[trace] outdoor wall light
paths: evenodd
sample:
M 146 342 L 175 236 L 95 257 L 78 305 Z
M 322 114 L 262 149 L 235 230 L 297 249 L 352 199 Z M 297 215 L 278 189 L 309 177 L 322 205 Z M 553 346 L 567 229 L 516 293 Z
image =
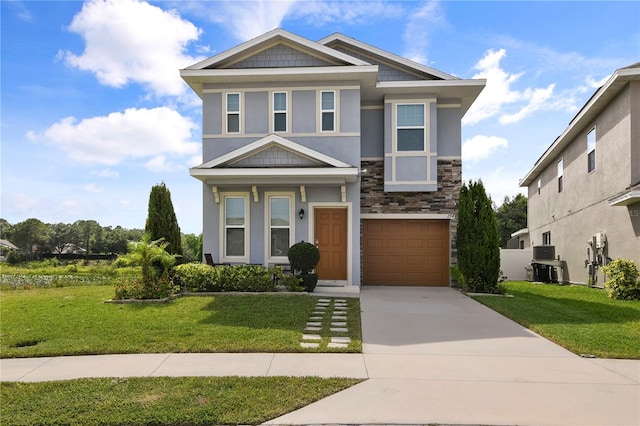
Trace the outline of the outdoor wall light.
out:
M 298 214 L 301 220 L 302 218 L 303 220 L 305 213 L 304 209 L 300 209 L 299 213 Z

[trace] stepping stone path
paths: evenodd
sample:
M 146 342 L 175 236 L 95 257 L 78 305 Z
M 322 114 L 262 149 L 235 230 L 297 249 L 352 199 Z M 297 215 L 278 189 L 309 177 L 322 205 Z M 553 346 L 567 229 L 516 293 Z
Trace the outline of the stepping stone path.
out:
M 304 348 L 320 348 L 324 343 L 321 336 L 318 332 L 328 329 L 331 333 L 330 340 L 326 345 L 327 348 L 347 348 L 350 342 L 350 337 L 342 335 L 348 333 L 347 320 L 348 312 L 346 299 L 338 299 L 320 298 L 317 302 L 313 312 L 308 321 L 301 339 L 300 346 Z

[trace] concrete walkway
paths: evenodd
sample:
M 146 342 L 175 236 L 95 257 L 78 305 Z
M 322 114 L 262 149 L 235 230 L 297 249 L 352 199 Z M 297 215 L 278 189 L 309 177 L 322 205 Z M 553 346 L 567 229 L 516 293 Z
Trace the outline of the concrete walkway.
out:
M 0 361 L 0 379 L 4 381 L 29 381 L 58 380 L 85 377 L 182 376 L 276 376 L 280 375 L 369 378 L 359 384 L 266 424 L 389 424 L 582 425 L 640 425 L 640 360 L 606 360 L 581 358 L 546 340 L 454 290 L 437 288 L 413 288 L 365 287 L 361 292 L 363 354 L 154 354 L 8 359 Z

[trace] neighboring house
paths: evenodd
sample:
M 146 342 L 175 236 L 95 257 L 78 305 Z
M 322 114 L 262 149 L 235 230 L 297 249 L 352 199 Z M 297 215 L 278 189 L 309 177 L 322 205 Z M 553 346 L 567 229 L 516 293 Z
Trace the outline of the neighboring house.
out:
M 528 231 L 535 258 L 536 246 L 552 246 L 552 256 L 561 261 L 562 269 L 557 272 L 559 281 L 592 284 L 602 286 L 604 278 L 599 268 L 610 259 L 625 258 L 640 262 L 640 63 L 618 70 L 595 93 L 577 114 L 563 133 L 557 138 L 520 182 L 520 186 L 528 187 Z
M 203 253 L 210 253 L 215 263 L 246 263 L 267 265 L 288 263 L 287 248 L 297 241 L 310 241 L 319 247 L 322 256 L 317 269 L 320 280 L 345 285 L 450 285 L 449 266 L 456 258 L 455 240 L 457 201 L 461 180 L 461 119 L 484 87 L 485 80 L 462 80 L 337 33 L 315 43 L 279 28 L 180 71 L 182 77 L 203 100 L 203 164 L 189 170 L 191 175 L 203 182 Z

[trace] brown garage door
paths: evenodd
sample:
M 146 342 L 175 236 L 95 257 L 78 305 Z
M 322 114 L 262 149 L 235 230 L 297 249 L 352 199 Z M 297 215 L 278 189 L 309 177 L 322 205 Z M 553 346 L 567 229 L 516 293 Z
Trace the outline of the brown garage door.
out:
M 449 222 L 445 220 L 381 219 L 368 219 L 363 221 L 363 285 L 435 286 L 449 286 Z

